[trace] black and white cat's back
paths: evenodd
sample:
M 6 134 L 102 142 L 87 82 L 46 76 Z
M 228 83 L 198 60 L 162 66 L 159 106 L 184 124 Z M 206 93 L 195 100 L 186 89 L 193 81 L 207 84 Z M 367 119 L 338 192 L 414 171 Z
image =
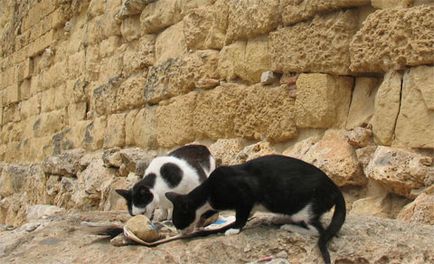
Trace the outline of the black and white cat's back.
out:
M 128 208 L 131 215 L 135 215 L 145 213 L 148 217 L 152 217 L 154 209 L 159 208 L 164 209 L 163 218 L 171 217 L 168 210 L 173 206 L 167 199 L 164 194 L 169 191 L 173 191 L 181 193 L 187 193 L 204 181 L 210 173 L 215 167 L 215 161 L 207 147 L 202 145 L 186 145 L 171 152 L 165 156 L 160 156 L 153 159 L 145 170 L 144 177 L 129 190 L 118 190 L 116 191 L 126 199 Z
M 237 220 L 225 230 L 227 234 L 236 234 L 243 228 L 252 212 L 259 209 L 287 216 L 295 226 L 295 229 L 300 229 L 310 233 L 315 232 L 320 234 L 318 245 L 326 263 L 330 261 L 326 245 L 333 235 L 339 231 L 345 219 L 345 202 L 339 189 L 326 174 L 314 166 L 297 159 L 276 155 L 269 155 L 249 161 L 243 164 L 231 166 L 221 166 L 214 170 L 206 181 L 186 195 L 171 193 L 165 194 L 174 205 L 173 222 L 176 227 L 184 231 L 190 232 L 201 214 L 208 210 L 235 210 Z M 333 207 L 335 205 L 335 211 L 330 225 L 325 230 L 320 221 L 321 216 Z

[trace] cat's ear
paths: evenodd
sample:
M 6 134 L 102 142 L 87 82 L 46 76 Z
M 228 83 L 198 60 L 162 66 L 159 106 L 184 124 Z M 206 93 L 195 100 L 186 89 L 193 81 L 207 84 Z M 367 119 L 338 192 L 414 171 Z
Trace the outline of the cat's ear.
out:
M 116 189 L 115 191 L 120 195 L 126 199 L 127 201 L 130 197 L 130 192 L 129 190 L 121 189 Z
M 166 192 L 165 195 L 168 200 L 172 202 L 172 204 L 175 204 L 179 199 L 179 198 L 181 195 L 177 193 L 173 192 Z

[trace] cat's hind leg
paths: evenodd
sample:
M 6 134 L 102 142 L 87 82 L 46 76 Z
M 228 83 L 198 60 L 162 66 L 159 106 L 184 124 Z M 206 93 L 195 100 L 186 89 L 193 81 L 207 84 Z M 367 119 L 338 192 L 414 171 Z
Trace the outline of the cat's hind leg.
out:
M 251 211 L 253 207 L 254 206 L 246 206 L 236 209 L 236 216 L 235 214 L 236 219 L 234 223 L 231 227 L 231 228 L 225 231 L 225 235 L 227 236 L 228 235 L 238 234 L 245 225 L 247 222 Z

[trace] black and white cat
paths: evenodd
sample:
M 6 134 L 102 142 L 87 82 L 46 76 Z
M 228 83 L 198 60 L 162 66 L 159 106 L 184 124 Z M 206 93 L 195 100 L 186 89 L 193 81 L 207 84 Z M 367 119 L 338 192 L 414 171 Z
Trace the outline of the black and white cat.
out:
M 206 146 L 200 145 L 186 145 L 171 152 L 166 156 L 160 156 L 153 159 L 145 171 L 144 177 L 129 190 L 119 189 L 115 191 L 126 199 L 127 204 L 130 215 L 146 214 L 147 218 L 152 218 L 155 208 L 163 209 L 163 213 L 158 220 L 171 219 L 171 213 L 172 205 L 166 198 L 165 193 L 172 191 L 179 193 L 186 194 L 198 186 L 201 182 L 205 181 L 210 173 L 214 170 L 216 165 L 215 160 Z
M 300 160 L 289 157 L 277 155 L 270 155 L 255 159 L 239 165 L 219 167 L 213 171 L 207 180 L 187 194 L 180 194 L 171 191 L 165 195 L 173 204 L 173 225 L 184 233 L 190 233 L 194 228 L 196 223 L 203 212 L 210 210 L 235 210 L 236 216 L 235 222 L 219 230 L 227 235 L 239 233 L 246 223 L 251 213 L 259 209 L 287 216 L 290 222 L 299 229 L 319 234 L 318 244 L 323 258 L 326 263 L 330 263 L 330 257 L 327 247 L 328 241 L 339 231 L 345 220 L 346 214 L 345 201 L 340 190 L 326 174 L 316 167 Z M 323 228 L 320 219 L 323 214 L 329 210 L 335 205 L 334 213 L 330 224 L 327 228 Z

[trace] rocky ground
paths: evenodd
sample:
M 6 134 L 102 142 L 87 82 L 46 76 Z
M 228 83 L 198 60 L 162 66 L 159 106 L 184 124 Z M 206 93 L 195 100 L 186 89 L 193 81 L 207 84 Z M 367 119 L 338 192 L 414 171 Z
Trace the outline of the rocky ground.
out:
M 219 235 L 185 241 L 176 241 L 153 248 L 138 246 L 113 247 L 107 239 L 87 233 L 81 226 L 84 221 L 96 222 L 123 221 L 128 217 L 125 212 L 62 212 L 43 214 L 33 214 L 28 223 L 14 230 L 8 230 L 8 226 L 3 226 L 0 232 L 0 263 L 172 263 L 246 263 L 250 262 L 273 263 L 320 263 L 319 251 L 316 246 L 316 237 L 286 232 L 275 225 L 271 225 L 269 216 L 259 216 L 251 221 L 245 231 L 238 235 L 228 236 Z M 350 215 L 337 238 L 330 243 L 329 248 L 334 263 L 434 263 L 434 252 L 432 248 L 434 241 L 434 225 L 409 224 L 396 220 L 390 220 L 371 217 Z

